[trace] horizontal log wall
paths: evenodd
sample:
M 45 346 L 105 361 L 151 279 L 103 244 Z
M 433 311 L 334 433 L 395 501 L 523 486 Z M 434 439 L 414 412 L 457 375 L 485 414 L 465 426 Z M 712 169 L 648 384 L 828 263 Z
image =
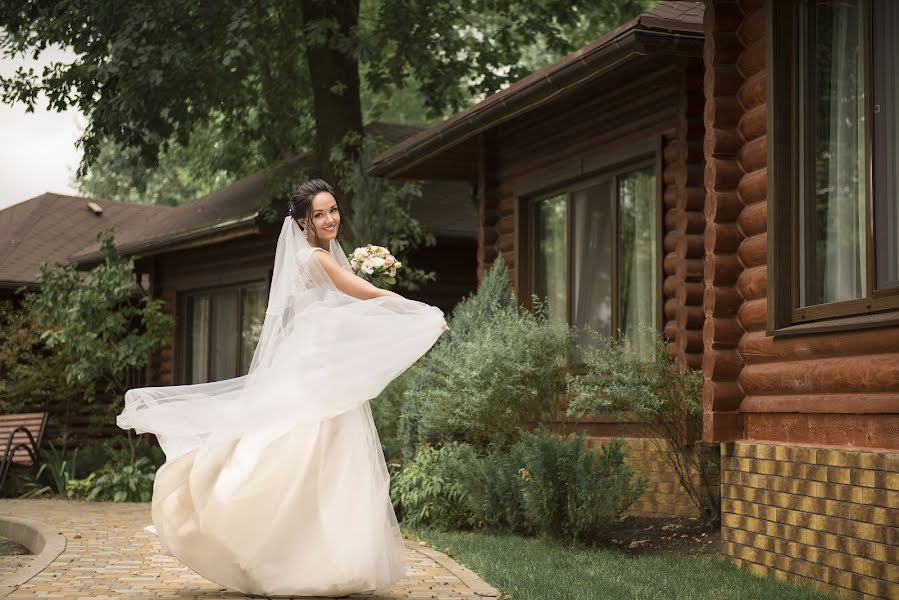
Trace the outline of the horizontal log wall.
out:
M 722 551 L 747 570 L 808 585 L 849 598 L 893 598 L 899 593 L 897 501 L 899 484 L 899 328 L 887 327 L 785 336 L 768 333 L 768 202 L 792 202 L 791 198 L 768 198 L 768 130 L 766 32 L 766 0 L 712 0 L 706 4 L 707 184 L 706 275 L 705 420 L 707 440 L 738 441 L 722 445 Z M 726 116 L 727 128 L 711 122 Z M 715 248 L 721 235 L 727 248 Z
M 894 416 L 899 412 L 899 327 L 887 327 L 776 338 L 767 333 L 768 293 L 768 227 L 766 9 L 764 0 L 717 0 L 707 5 L 706 16 L 706 212 L 705 365 L 706 437 L 711 440 L 745 439 L 832 444 L 885 448 L 899 448 Z

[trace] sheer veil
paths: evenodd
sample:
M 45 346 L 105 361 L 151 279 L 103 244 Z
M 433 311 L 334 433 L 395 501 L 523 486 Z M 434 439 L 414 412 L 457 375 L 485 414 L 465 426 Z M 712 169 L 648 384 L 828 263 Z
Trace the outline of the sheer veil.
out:
M 244 436 L 275 438 L 298 424 L 321 422 L 354 408 L 377 396 L 391 380 L 414 363 L 431 347 L 446 328 L 442 311 L 426 304 L 391 296 L 362 301 L 344 294 L 336 288 L 312 254 L 321 249 L 310 247 L 296 221 L 285 218 L 277 244 L 271 287 L 261 334 L 247 375 L 224 381 L 189 385 L 133 389 L 126 392 L 124 409 L 116 421 L 121 428 L 156 434 L 169 462 L 196 449 L 225 444 Z M 332 242 L 330 252 L 343 267 L 350 268 L 340 245 Z

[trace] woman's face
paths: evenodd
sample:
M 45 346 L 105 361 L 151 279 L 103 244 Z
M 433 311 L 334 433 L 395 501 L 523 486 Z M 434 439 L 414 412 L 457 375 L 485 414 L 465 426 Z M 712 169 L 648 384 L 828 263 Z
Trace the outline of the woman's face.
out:
M 311 229 L 319 244 L 324 246 L 337 236 L 340 223 L 340 215 L 335 198 L 330 192 L 320 192 L 312 199 L 311 206 Z M 310 237 L 311 242 L 314 237 Z

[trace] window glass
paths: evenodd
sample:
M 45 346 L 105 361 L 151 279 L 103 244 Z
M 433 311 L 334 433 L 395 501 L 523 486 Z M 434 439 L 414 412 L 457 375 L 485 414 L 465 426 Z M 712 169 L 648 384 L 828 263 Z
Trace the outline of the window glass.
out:
M 203 383 L 208 381 L 209 337 L 209 324 L 210 308 L 209 295 L 198 295 L 189 298 L 188 314 L 190 315 L 190 383 Z
M 535 280 L 534 293 L 545 302 L 549 317 L 556 320 L 568 321 L 567 305 L 568 301 L 568 224 L 567 199 L 565 194 L 539 201 L 536 206 L 536 227 Z
M 581 344 L 589 342 L 589 330 L 604 336 L 612 335 L 611 321 L 612 313 L 611 267 L 612 263 L 611 244 L 613 237 L 611 206 L 613 195 L 613 180 L 609 179 L 596 186 L 574 192 L 571 199 L 573 212 L 572 301 L 572 325 L 577 328 Z
M 212 362 L 211 377 L 213 381 L 217 381 L 235 377 L 238 363 L 238 351 L 237 326 L 239 319 L 239 299 L 238 290 L 230 290 L 226 292 L 215 293 L 212 298 Z
M 261 286 L 243 290 L 242 318 L 241 329 L 241 376 L 248 372 L 258 340 L 260 336 L 265 315 L 266 301 L 265 289 Z
M 264 321 L 267 297 L 265 284 L 255 283 L 249 285 L 191 294 L 187 298 L 186 307 L 188 338 L 185 375 L 189 383 L 200 383 L 227 379 L 247 374 Z
M 892 0 L 881 0 L 874 3 L 872 16 L 873 28 L 873 130 L 874 214 L 875 258 L 876 289 L 899 287 L 899 148 L 899 44 L 899 3 Z
M 653 168 L 646 168 L 623 175 L 618 178 L 618 291 L 619 297 L 618 326 L 620 333 L 640 347 L 647 347 L 651 340 L 647 326 L 653 326 L 656 320 L 657 284 L 658 275 L 656 255 L 656 184 Z
M 865 171 L 864 20 L 860 3 L 840 0 L 815 3 L 809 17 L 813 30 L 814 45 L 810 49 L 814 68 L 809 81 L 801 87 L 801 105 L 809 112 L 800 129 L 800 166 L 807 183 L 801 187 L 800 230 L 800 303 L 805 306 L 836 302 L 862 297 L 866 294 Z

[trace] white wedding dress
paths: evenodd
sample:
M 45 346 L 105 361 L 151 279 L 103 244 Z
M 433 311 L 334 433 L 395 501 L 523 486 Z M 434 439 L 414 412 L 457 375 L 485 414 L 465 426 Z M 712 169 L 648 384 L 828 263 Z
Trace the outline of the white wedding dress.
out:
M 152 520 L 163 546 L 188 567 L 209 580 L 241 592 L 260 595 L 338 596 L 387 588 L 404 575 L 403 543 L 389 496 L 389 477 L 368 401 L 431 347 L 447 327 L 440 309 L 394 296 L 362 301 L 339 292 L 315 260 L 298 226 L 288 217 L 279 238 L 274 273 L 263 329 L 248 376 L 215 383 L 129 390 L 118 426 L 156 434 L 168 460 L 156 474 L 152 505 Z M 347 259 L 335 242 L 330 251 L 344 266 Z

